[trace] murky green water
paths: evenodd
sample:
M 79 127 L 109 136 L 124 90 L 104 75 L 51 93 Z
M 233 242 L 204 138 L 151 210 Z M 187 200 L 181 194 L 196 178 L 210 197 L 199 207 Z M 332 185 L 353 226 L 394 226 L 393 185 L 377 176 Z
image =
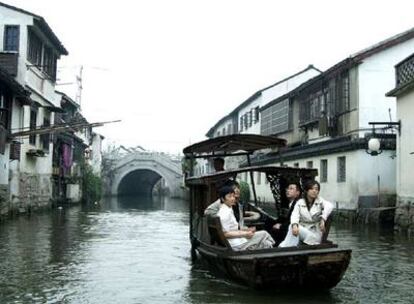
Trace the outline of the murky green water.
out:
M 151 202 L 137 199 L 113 199 L 88 210 L 77 207 L 29 217 L 23 216 L 15 220 L 0 224 L 0 303 L 295 303 L 414 303 L 414 241 L 404 237 L 394 236 L 392 232 L 373 229 L 364 229 L 359 226 L 352 227 L 336 226 L 331 229 L 331 239 L 353 249 L 353 257 L 349 268 L 340 284 L 329 292 L 304 294 L 300 292 L 281 294 L 254 291 L 214 276 L 200 263 L 192 264 L 189 251 L 187 203 L 181 200 L 165 199 Z

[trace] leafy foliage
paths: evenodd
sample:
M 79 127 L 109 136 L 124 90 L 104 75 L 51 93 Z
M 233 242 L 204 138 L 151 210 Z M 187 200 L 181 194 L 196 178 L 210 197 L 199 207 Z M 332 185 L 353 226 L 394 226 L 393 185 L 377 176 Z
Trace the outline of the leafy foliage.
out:
M 189 158 L 183 157 L 181 162 L 182 168 L 183 173 L 189 173 L 193 167 L 194 168 L 197 164 L 197 161 L 193 158 Z
M 82 198 L 84 202 L 89 203 L 95 202 L 100 200 L 102 196 L 102 181 L 100 177 L 93 173 L 92 167 L 88 164 L 84 163 L 83 165 L 82 186 Z
M 240 186 L 240 201 L 244 203 L 250 201 L 250 187 L 248 183 L 244 181 L 241 181 L 239 182 Z

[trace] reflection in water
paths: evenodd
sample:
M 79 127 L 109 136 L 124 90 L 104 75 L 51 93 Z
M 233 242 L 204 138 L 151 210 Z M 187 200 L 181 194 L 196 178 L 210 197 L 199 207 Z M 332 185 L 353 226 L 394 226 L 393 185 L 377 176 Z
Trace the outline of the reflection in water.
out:
M 348 270 L 340 284 L 329 292 L 319 293 L 276 293 L 261 291 L 254 291 L 213 275 L 201 261 L 192 264 L 189 251 L 187 202 L 166 198 L 147 199 L 134 197 L 114 197 L 88 208 L 84 207 L 58 210 L 51 213 L 22 217 L 0 224 L 0 303 L 240 303 L 410 303 L 414 295 L 413 287 L 414 267 L 414 243 L 404 237 L 396 236 L 390 231 L 336 225 L 331 230 L 331 239 L 345 247 L 353 248 L 353 256 Z
M 188 212 L 188 208 L 187 204 L 180 199 L 161 196 L 156 196 L 152 197 L 146 196 L 131 196 L 125 195 L 123 196 L 113 196 L 105 198 L 105 200 L 99 203 L 99 206 L 95 206 L 95 208 L 99 208 L 103 210 L 120 211 L 124 212 L 144 210 L 149 211 L 154 211 L 159 210 L 181 212 L 186 213 Z
M 165 198 L 148 196 L 122 196 L 118 197 L 112 197 L 111 200 L 117 202 L 118 208 L 126 210 L 132 210 L 130 209 L 141 210 L 159 210 L 163 209 L 165 202 Z
M 379 230 L 367 227 L 338 225 L 331 228 L 330 239 L 344 248 L 352 248 L 353 252 L 350 265 L 341 282 L 333 289 L 327 292 L 313 293 L 298 291 L 299 292 L 274 293 L 270 291 L 254 291 L 213 275 L 203 263 L 199 261 L 194 264 L 192 270 L 186 293 L 190 303 L 382 303 L 413 303 L 414 291 L 414 246 L 414 242 L 406 237 L 394 235 L 392 230 Z
M 186 292 L 187 297 L 186 302 L 191 303 L 259 303 L 263 304 L 286 303 L 339 303 L 335 300 L 335 296 L 328 292 L 299 292 L 277 292 L 269 290 L 252 290 L 245 286 L 239 285 L 231 281 L 213 275 L 204 264 L 200 262 L 196 262 L 192 269 L 190 278 Z

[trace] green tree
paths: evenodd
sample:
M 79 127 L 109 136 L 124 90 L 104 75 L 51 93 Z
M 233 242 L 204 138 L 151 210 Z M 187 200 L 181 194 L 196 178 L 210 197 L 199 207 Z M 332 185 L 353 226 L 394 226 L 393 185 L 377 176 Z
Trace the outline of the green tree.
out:
M 240 200 L 242 203 L 246 203 L 250 201 L 250 187 L 248 183 L 244 181 L 240 181 Z
M 82 198 L 84 202 L 88 204 L 98 201 L 102 198 L 102 182 L 101 178 L 97 175 L 93 173 L 92 167 L 89 164 L 85 163 L 83 164 L 82 187 Z
M 192 168 L 193 168 L 197 165 L 197 161 L 193 158 L 191 158 L 183 157 L 181 162 L 182 168 L 182 170 L 183 174 L 188 173 L 190 173 L 191 169 Z

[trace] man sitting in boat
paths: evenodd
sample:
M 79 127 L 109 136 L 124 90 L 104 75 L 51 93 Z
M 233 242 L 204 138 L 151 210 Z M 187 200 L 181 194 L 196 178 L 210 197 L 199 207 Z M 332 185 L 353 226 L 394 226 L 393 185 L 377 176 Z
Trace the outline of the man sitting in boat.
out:
M 225 184 L 219 191 L 219 196 L 221 205 L 217 215 L 220 219 L 224 235 L 228 240 L 233 250 L 252 250 L 257 249 L 272 248 L 275 243 L 271 236 L 265 231 L 255 231 L 255 228 L 245 228 L 239 229 L 239 225 L 234 215 L 232 207 L 236 202 L 234 188 Z
M 236 208 L 236 205 L 239 204 L 240 196 L 240 186 L 238 182 L 233 180 L 227 180 L 219 186 L 219 189 L 223 187 L 224 186 L 228 186 L 233 187 L 236 204 L 233 205 L 233 211 L 237 221 L 238 221 L 242 228 L 243 226 L 243 222 L 240 223 L 240 212 L 241 208 Z M 221 201 L 219 197 L 218 199 L 211 204 L 205 209 L 204 214 L 206 216 L 216 216 L 221 206 Z
M 288 208 L 288 214 L 284 216 L 280 216 L 275 220 L 268 218 L 265 224 L 267 228 L 266 228 L 270 233 L 273 238 L 277 243 L 281 243 L 285 238 L 288 232 L 290 224 L 290 218 L 292 214 L 294 208 L 297 202 L 301 197 L 302 192 L 301 187 L 299 183 L 289 183 L 286 189 L 286 196 L 289 201 Z
M 233 180 L 227 180 L 220 188 L 224 185 L 233 187 L 234 191 L 234 194 L 236 202 L 232 207 L 234 214 L 236 219 L 239 224 L 240 229 L 247 228 L 245 225 L 246 222 L 257 220 L 260 216 L 257 212 L 249 211 L 245 211 L 240 201 L 240 185 L 237 181 Z M 216 216 L 221 206 L 221 202 L 220 198 L 219 198 L 205 209 L 204 214 L 206 216 Z
M 292 212 L 288 234 L 283 242 L 278 247 L 282 247 L 298 246 L 300 241 L 309 245 L 316 245 L 321 243 L 323 233 L 325 232 L 325 223 L 333 208 L 333 204 L 325 200 L 319 196 L 320 188 L 320 184 L 316 181 L 313 180 L 308 182 L 304 185 L 304 197 L 297 202 Z
M 215 170 L 215 172 L 220 172 L 225 170 L 224 167 L 225 162 L 223 158 L 219 157 L 215 157 L 213 162 L 213 166 Z

